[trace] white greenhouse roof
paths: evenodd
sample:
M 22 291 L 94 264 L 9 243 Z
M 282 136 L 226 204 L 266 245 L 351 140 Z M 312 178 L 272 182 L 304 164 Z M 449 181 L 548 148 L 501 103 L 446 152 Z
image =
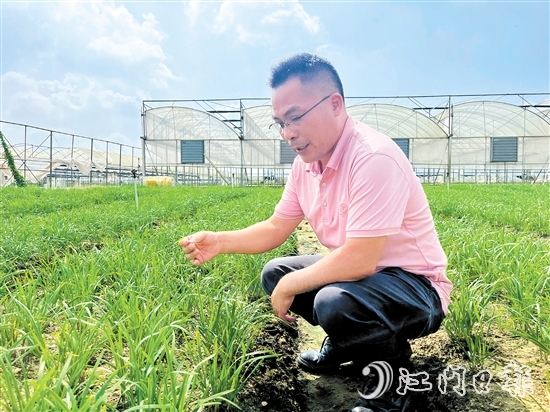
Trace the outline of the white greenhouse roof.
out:
M 541 109 L 537 108 L 533 108 L 533 111 L 543 118 L 546 121 L 550 123 L 550 100 L 545 100 L 547 101 L 542 102 L 539 104 L 542 108 Z
M 523 96 L 516 96 L 517 104 L 501 101 L 486 101 L 486 96 L 480 96 L 483 100 L 469 100 L 454 104 L 435 101 L 424 104 L 415 98 L 404 100 L 384 102 L 362 101 L 347 107 L 347 111 L 354 120 L 363 122 L 394 139 L 408 139 L 405 150 L 410 161 L 417 167 L 442 169 L 452 155 L 452 164 L 464 166 L 481 165 L 495 165 L 500 163 L 492 160 L 492 137 L 517 137 L 517 160 L 513 164 L 543 169 L 547 168 L 550 152 L 550 127 L 547 108 L 544 103 L 533 105 Z M 264 100 L 256 106 L 246 107 L 243 102 L 233 102 L 219 107 L 207 101 L 201 109 L 172 106 L 144 110 L 145 142 L 145 164 L 172 167 L 187 167 L 188 162 L 182 162 L 184 140 L 203 140 L 202 153 L 205 165 L 249 167 L 286 166 L 286 146 L 279 135 L 269 130 L 269 125 L 273 122 L 271 105 Z M 407 102 L 415 105 L 407 107 Z
M 482 101 L 478 102 L 468 102 L 455 105 L 451 107 L 452 113 L 452 123 L 453 136 L 458 137 L 480 137 L 484 136 L 497 137 L 523 136 L 538 137 L 548 137 L 550 134 L 550 124 L 540 116 L 524 108 L 510 104 L 499 102 Z M 444 125 L 448 123 L 449 110 L 446 110 L 437 117 Z
M 28 179 L 33 182 L 39 181 L 50 172 L 51 169 L 55 169 L 60 166 L 66 165 L 68 169 L 78 169 L 81 173 L 86 174 L 93 170 L 103 172 L 109 169 L 121 169 L 126 170 L 137 169 L 140 164 L 140 157 L 129 155 L 124 153 L 108 152 L 94 149 L 93 151 L 86 148 L 53 148 L 51 156 L 49 148 L 45 147 L 34 148 L 23 150 L 13 147 L 14 157 L 19 169 L 24 169 L 18 164 L 24 161 L 30 171 L 32 169 L 32 176 Z
M 145 112 L 145 131 L 147 140 L 214 140 L 239 139 L 239 131 L 213 116 L 209 113 L 191 108 L 170 106 L 152 109 Z
M 364 104 L 352 106 L 347 108 L 347 112 L 351 115 L 354 120 L 363 122 L 392 138 L 442 138 L 447 136 L 444 130 L 434 121 L 420 112 L 405 107 L 388 104 Z
M 244 129 L 244 133 L 245 139 L 262 139 L 269 138 L 267 139 L 280 138 L 279 134 L 275 135 L 268 127 L 273 123 L 272 112 L 272 105 L 263 105 L 261 106 L 252 107 L 244 109 L 243 113 Z
M 489 101 L 476 101 L 457 104 L 451 107 L 452 115 L 451 129 L 454 137 L 463 137 L 550 136 L 549 111 L 545 109 L 534 111 L 508 103 Z M 145 135 L 147 140 L 163 141 L 186 140 L 238 140 L 241 136 L 240 130 L 229 122 L 225 122 L 209 113 L 192 108 L 171 106 L 152 109 L 145 111 Z M 449 108 L 432 117 L 425 115 L 422 111 L 392 104 L 373 103 L 348 106 L 346 111 L 357 121 L 362 121 L 392 138 L 447 138 L 449 133 Z M 242 109 L 243 140 L 279 139 L 280 137 L 269 130 L 269 125 L 273 122 L 271 105 L 263 105 Z

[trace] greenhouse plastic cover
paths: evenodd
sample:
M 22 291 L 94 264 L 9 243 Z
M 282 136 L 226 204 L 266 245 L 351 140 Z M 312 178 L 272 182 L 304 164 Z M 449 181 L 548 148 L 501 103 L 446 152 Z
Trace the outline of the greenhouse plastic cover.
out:
M 32 175 L 26 177 L 29 181 L 35 183 L 41 180 L 52 170 L 57 168 L 62 165 L 67 165 L 68 169 L 72 169 L 76 167 L 81 173 L 86 174 L 93 170 L 102 172 L 109 168 L 120 168 L 125 170 L 129 170 L 138 166 L 139 162 L 139 158 L 134 156 L 98 150 L 91 151 L 90 149 L 74 147 L 73 149 L 67 148 L 53 150 L 50 167 L 50 155 L 49 150 L 44 150 L 28 149 L 24 151 L 13 148 L 17 159 L 26 159 L 27 168 L 32 170 Z

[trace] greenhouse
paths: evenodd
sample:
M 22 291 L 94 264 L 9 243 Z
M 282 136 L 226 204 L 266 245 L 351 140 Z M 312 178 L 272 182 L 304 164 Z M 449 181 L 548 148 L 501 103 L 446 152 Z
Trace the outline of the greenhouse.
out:
M 8 122 L 0 121 L 3 135 L 9 146 L 17 168 L 21 174 L 28 183 L 48 187 L 64 187 L 94 185 L 116 185 L 133 182 L 140 166 L 141 153 L 137 147 L 133 147 L 113 142 L 54 131 L 32 126 Z M 12 174 L 4 157 L 4 153 L 0 150 L 0 186 L 5 186 L 13 183 Z
M 133 146 L 2 121 L 0 125 L 14 155 L 16 166 L 28 182 L 51 187 L 133 183 L 138 176 L 142 182 L 153 176 L 163 177 L 176 185 L 284 185 L 296 155 L 278 134 L 268 129 L 273 120 L 269 98 L 254 99 L 178 100 L 154 100 L 142 101 L 142 141 Z M 409 96 L 401 97 L 346 97 L 347 111 L 354 120 L 363 122 L 391 137 L 407 156 L 422 183 L 447 183 L 462 182 L 485 183 L 547 183 L 550 177 L 550 96 L 547 92 L 534 94 Z M 12 185 L 13 179 L 2 154 L 0 161 L 0 185 Z
M 549 178 L 550 156 L 550 126 L 547 94 L 527 95 L 431 96 L 417 97 L 371 98 L 346 98 L 347 110 L 353 119 L 361 121 L 386 134 L 396 142 L 408 157 L 420 179 L 426 183 L 449 182 L 547 182 Z M 269 101 L 241 100 L 182 101 L 144 101 L 142 114 L 143 118 L 142 150 L 144 157 L 142 168 L 143 174 L 154 173 L 172 176 L 178 182 L 185 184 L 283 184 L 295 155 L 279 135 L 273 135 L 268 126 L 273 122 Z

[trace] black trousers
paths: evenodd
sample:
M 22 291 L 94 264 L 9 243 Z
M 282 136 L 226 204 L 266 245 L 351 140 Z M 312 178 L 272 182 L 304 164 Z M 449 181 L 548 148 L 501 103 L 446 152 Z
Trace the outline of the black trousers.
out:
M 409 359 L 411 352 L 408 340 L 434 333 L 439 328 L 444 317 L 439 296 L 426 277 L 413 274 L 396 267 L 390 267 L 357 281 L 333 283 L 296 296 L 290 310 L 299 315 L 313 325 L 320 325 L 334 344 L 349 351 L 351 359 L 366 362 L 381 360 L 389 361 Z M 277 258 L 270 261 L 263 269 L 261 279 L 266 292 L 270 295 L 281 278 L 291 272 L 311 265 L 322 258 L 320 254 Z

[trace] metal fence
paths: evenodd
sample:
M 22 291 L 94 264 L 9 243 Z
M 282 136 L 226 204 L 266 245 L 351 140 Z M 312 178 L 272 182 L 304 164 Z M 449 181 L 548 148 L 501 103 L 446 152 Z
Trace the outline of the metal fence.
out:
M 141 152 L 139 148 L 95 138 L 86 137 L 23 124 L 1 121 L 2 132 L 12 152 L 16 166 L 27 182 L 46 187 L 63 187 L 101 185 L 119 185 L 133 182 L 133 175 L 132 170 L 139 170 L 140 166 Z M 13 184 L 12 175 L 3 157 L 3 153 L 0 153 L 0 187 Z

